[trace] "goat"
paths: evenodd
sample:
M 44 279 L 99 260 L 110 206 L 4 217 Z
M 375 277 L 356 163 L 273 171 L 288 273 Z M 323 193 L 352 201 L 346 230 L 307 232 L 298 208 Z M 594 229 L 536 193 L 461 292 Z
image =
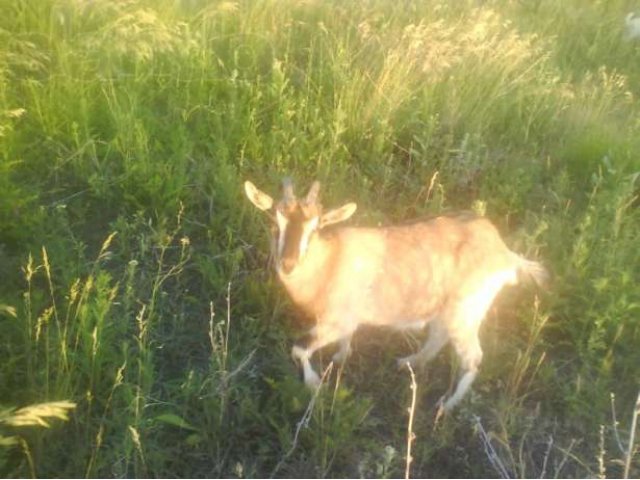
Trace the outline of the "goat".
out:
M 447 342 L 451 342 L 460 360 L 462 372 L 454 393 L 440 406 L 446 412 L 452 409 L 468 391 L 477 374 L 483 353 L 478 338 L 479 327 L 495 298 L 504 285 L 517 283 L 518 273 L 526 273 L 541 285 L 548 274 L 541 264 L 526 259 L 509 250 L 490 221 L 471 213 L 438 217 L 409 224 L 374 228 L 326 227 L 347 220 L 357 210 L 354 202 L 324 213 L 318 199 L 320 184 L 316 180 L 303 200 L 295 198 L 291 180 L 286 178 L 283 182 L 283 198 L 278 203 L 247 180 L 244 185 L 246 195 L 258 209 L 268 212 L 276 225 L 272 246 L 275 254 L 275 269 L 293 302 L 317 321 L 304 342 L 295 344 L 290 354 L 301 365 L 305 383 L 310 387 L 318 387 L 321 379 L 309 363 L 313 353 L 327 345 L 339 342 L 340 348 L 333 358 L 337 362 L 343 362 L 350 352 L 350 339 L 360 325 L 388 326 L 401 330 L 429 325 L 429 338 L 417 353 L 398 360 L 399 367 L 406 364 L 421 366 L 432 360 Z

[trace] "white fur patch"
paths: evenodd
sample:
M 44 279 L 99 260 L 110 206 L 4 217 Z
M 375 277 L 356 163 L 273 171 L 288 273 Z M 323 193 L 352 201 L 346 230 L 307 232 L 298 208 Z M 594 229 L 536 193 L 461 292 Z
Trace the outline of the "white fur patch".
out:
M 288 224 L 288 220 L 278 209 L 276 212 L 276 221 L 278 226 L 279 232 L 277 248 L 278 258 L 279 259 L 281 258 L 284 250 L 285 236 L 286 229 Z
M 320 218 L 316 217 L 311 220 L 304 223 L 303 228 L 303 232 L 300 241 L 299 249 L 299 253 L 300 259 L 303 258 L 306 253 L 312 233 L 317 229 L 319 223 L 319 219 Z

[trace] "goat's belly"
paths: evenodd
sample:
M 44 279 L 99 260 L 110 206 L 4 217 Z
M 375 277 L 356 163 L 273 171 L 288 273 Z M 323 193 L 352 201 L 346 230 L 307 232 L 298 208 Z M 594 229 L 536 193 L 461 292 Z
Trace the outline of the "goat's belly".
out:
M 442 288 L 433 285 L 431 281 L 424 281 L 420 278 L 389 278 L 389 273 L 373 264 L 366 264 L 366 276 L 357 275 L 345 276 L 339 279 L 328 292 L 326 311 L 330 317 L 340 318 L 342 322 L 351 322 L 357 325 L 385 326 L 397 329 L 409 329 L 422 328 L 430 318 L 438 314 L 444 302 Z
M 392 324 L 391 326 L 396 329 L 402 331 L 418 331 L 424 329 L 427 324 L 428 324 L 432 317 L 429 318 L 410 321 L 398 322 Z
M 362 318 L 360 322 L 368 325 L 390 327 L 397 330 L 422 330 L 431 320 L 437 316 L 438 312 L 433 310 L 428 311 L 414 312 L 408 315 L 404 312 L 386 312 L 380 311 L 371 315 L 366 318 Z

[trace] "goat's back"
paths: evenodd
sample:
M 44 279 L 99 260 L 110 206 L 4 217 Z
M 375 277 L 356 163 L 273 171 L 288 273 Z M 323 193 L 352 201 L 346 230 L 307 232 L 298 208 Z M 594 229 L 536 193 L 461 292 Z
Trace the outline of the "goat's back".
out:
M 475 293 L 495 275 L 515 278 L 517 256 L 508 249 L 491 223 L 482 217 L 467 216 L 439 217 L 427 221 L 381 228 L 337 228 L 327 235 L 325 240 L 331 243 L 335 252 L 331 267 L 331 276 L 323 293 L 323 310 L 342 316 L 341 322 L 352 318 L 353 322 L 386 325 L 405 324 L 432 317 L 447 303 Z

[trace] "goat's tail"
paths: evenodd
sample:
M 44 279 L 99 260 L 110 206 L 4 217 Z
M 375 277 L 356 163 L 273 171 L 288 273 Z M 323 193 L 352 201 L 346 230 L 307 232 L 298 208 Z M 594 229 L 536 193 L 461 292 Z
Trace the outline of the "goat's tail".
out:
M 550 277 L 548 270 L 539 262 L 529 260 L 521 256 L 513 254 L 517 257 L 517 266 L 518 272 L 521 276 L 525 276 L 534 280 L 537 285 L 541 287 L 544 287 L 549 283 Z

